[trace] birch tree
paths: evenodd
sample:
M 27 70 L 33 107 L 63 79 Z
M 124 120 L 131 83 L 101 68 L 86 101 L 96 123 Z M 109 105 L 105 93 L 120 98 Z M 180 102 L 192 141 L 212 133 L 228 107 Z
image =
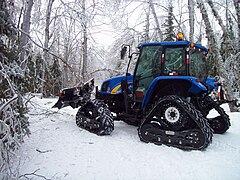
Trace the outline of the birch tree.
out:
M 236 58 L 233 63 L 233 60 L 232 62 L 233 57 L 227 54 L 227 57 L 224 64 L 223 58 L 221 55 L 220 50 L 217 45 L 218 44 L 216 40 L 216 38 L 213 32 L 213 29 L 210 22 L 204 2 L 201 0 L 197 0 L 197 3 L 199 7 L 202 14 L 202 17 L 205 24 L 206 34 L 207 34 L 210 50 L 210 54 L 212 57 L 212 59 L 216 61 L 217 65 L 216 67 L 215 65 L 216 71 L 216 75 L 219 75 L 225 79 L 224 84 L 223 84 L 225 88 L 226 94 L 227 99 L 234 99 L 234 91 L 233 93 L 234 88 L 232 87 L 236 86 L 235 82 L 238 82 L 239 77 L 236 78 L 235 73 L 236 75 L 235 71 L 239 72 L 239 69 L 236 68 L 236 64 L 234 63 L 238 62 L 239 55 L 233 56 Z M 209 4 L 211 8 L 215 18 L 216 18 L 222 30 L 223 34 L 226 33 L 227 38 L 229 38 L 228 35 L 226 28 L 223 23 L 221 18 L 218 14 L 213 5 L 211 0 L 208 0 L 208 4 Z M 234 111 L 234 107 L 230 104 L 229 104 L 231 111 Z M 212 64 L 214 64 L 213 62 L 212 60 Z M 231 76 L 228 75 L 231 74 Z
M 88 63 L 87 65 L 88 57 L 88 47 L 87 30 L 87 19 L 86 10 L 85 6 L 86 2 L 85 0 L 82 0 L 82 20 L 83 36 L 83 45 L 82 49 L 83 49 L 82 69 L 82 74 L 83 82 L 87 81 L 87 69 Z
M 237 30 L 238 34 L 238 49 L 240 49 L 240 1 L 238 0 L 233 0 L 236 13 L 237 18 L 237 22 L 238 32 Z
M 159 21 L 156 13 L 154 5 L 152 1 L 153 0 L 149 0 L 149 4 L 153 15 L 155 21 L 157 34 L 159 38 L 159 41 L 163 41 L 163 35 L 162 31 L 160 27 Z
M 146 16 L 144 31 L 143 34 L 143 38 L 142 43 L 147 42 L 151 41 L 150 40 L 149 34 L 150 22 L 150 18 L 149 20 L 150 16 L 150 2 L 148 6 L 145 10 Z
M 188 0 L 188 4 L 189 16 L 189 28 L 190 26 L 189 30 L 190 28 L 189 36 L 189 40 L 190 42 L 194 42 L 194 20 L 195 22 L 194 13 L 194 1 L 192 0 Z
M 221 43 L 222 44 L 221 53 L 223 60 L 224 62 L 226 58 L 229 57 L 229 56 L 233 50 L 230 49 L 232 49 L 230 39 L 229 34 L 226 27 L 223 22 L 222 18 L 221 17 L 217 11 L 212 0 L 207 0 L 207 2 L 209 5 L 211 9 L 214 16 L 218 22 L 219 26 L 220 26 L 223 33 L 222 38 L 223 36 L 222 40 L 223 39 Z
M 165 31 L 164 35 L 165 35 L 164 41 L 175 41 L 175 35 L 173 23 L 173 8 L 172 1 L 170 1 L 169 4 L 168 8 L 168 12 L 167 19 L 165 19 L 165 23 L 162 25 L 165 27 Z
M 210 21 L 207 10 L 203 1 L 201 0 L 196 0 L 197 3 L 201 12 L 203 21 L 204 21 L 205 27 L 205 29 L 209 45 L 210 49 L 210 54 L 212 57 L 211 61 L 211 65 L 213 65 L 212 71 L 213 73 L 213 75 L 215 75 L 219 73 L 218 70 L 219 72 L 220 63 L 222 60 L 219 49 L 217 46 L 217 44 L 216 37 L 215 37 L 213 29 L 211 24 Z M 215 63 L 212 62 L 215 61 Z

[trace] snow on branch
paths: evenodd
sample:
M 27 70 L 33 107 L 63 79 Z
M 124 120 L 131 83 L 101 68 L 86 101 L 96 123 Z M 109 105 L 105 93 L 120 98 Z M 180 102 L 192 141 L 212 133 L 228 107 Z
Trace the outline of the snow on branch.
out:
M 70 66 L 65 60 L 54 53 L 52 52 L 48 49 L 39 44 L 32 39 L 30 35 L 20 29 L 18 29 L 19 31 L 27 35 L 25 36 L 28 36 L 29 40 L 38 47 L 42 49 L 48 53 L 49 54 L 55 57 L 60 60 L 64 63 L 66 67 L 68 67 L 73 74 L 74 72 L 73 68 L 72 70 L 71 64 Z M 76 78 L 78 78 L 77 75 Z M 79 81 L 81 80 L 79 79 L 78 79 Z
M 24 141 L 23 140 L 24 135 L 31 133 L 30 132 L 28 128 L 28 121 L 26 117 L 24 116 L 23 111 L 24 108 L 21 100 L 21 96 L 15 94 L 12 98 L 8 99 L 0 99 L 0 154 L 0 173 L 2 177 L 7 179 L 10 178 L 17 176 L 13 172 L 12 168 L 12 164 L 11 160 L 14 155 L 14 151 L 19 148 L 20 144 Z
M 93 71 L 90 73 L 89 74 L 91 75 L 98 72 L 102 71 L 106 71 L 111 73 L 114 74 L 123 74 L 123 72 L 117 70 L 105 68 L 101 68 L 103 69 L 97 69 Z
M 47 180 L 51 180 L 51 177 L 50 179 L 45 177 L 45 176 L 38 174 L 36 173 L 41 169 L 39 169 L 35 170 L 35 171 L 31 173 L 27 173 L 23 175 L 19 176 L 19 179 L 25 178 L 26 179 L 33 179 L 33 177 L 36 177 L 41 178 Z

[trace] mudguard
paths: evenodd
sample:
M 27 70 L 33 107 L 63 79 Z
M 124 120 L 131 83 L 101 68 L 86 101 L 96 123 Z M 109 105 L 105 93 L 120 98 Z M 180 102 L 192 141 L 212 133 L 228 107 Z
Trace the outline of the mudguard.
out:
M 216 79 L 214 78 L 206 78 L 206 81 L 205 82 L 211 92 L 213 89 L 218 90 L 218 88 L 220 84 L 216 82 Z
M 161 81 L 176 80 L 182 80 L 190 82 L 191 86 L 188 90 L 188 93 L 191 94 L 198 94 L 203 92 L 207 92 L 207 88 L 198 80 L 200 79 L 190 76 L 159 76 L 161 77 L 156 77 L 151 83 L 147 91 L 142 103 L 142 108 L 146 107 L 146 106 L 150 99 L 154 89 L 155 89 L 156 85 Z

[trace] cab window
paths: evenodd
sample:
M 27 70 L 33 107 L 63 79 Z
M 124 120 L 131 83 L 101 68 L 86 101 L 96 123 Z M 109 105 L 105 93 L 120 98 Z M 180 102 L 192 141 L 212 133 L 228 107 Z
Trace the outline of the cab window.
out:
M 205 52 L 198 48 L 195 48 L 190 51 L 190 75 L 196 77 L 200 78 L 204 78 L 207 77 L 207 70 L 205 58 L 205 54 L 204 54 Z
M 165 51 L 164 71 L 164 75 L 173 75 L 171 74 L 176 73 L 178 75 L 186 75 L 185 50 L 186 49 L 182 47 L 180 48 L 174 48 L 170 47 L 172 48 L 166 48 Z
M 161 64 L 161 58 L 162 50 L 162 46 L 146 46 L 142 48 L 141 56 L 140 56 L 136 71 L 136 76 L 140 78 L 144 78 L 143 77 L 152 75 L 154 72 L 155 68 L 160 70 Z

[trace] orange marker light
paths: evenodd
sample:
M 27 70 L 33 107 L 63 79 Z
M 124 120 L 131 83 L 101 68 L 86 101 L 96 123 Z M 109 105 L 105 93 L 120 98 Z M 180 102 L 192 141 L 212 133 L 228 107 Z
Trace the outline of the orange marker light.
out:
M 177 36 L 178 41 L 179 40 L 183 40 L 183 34 L 182 33 L 178 33 Z

